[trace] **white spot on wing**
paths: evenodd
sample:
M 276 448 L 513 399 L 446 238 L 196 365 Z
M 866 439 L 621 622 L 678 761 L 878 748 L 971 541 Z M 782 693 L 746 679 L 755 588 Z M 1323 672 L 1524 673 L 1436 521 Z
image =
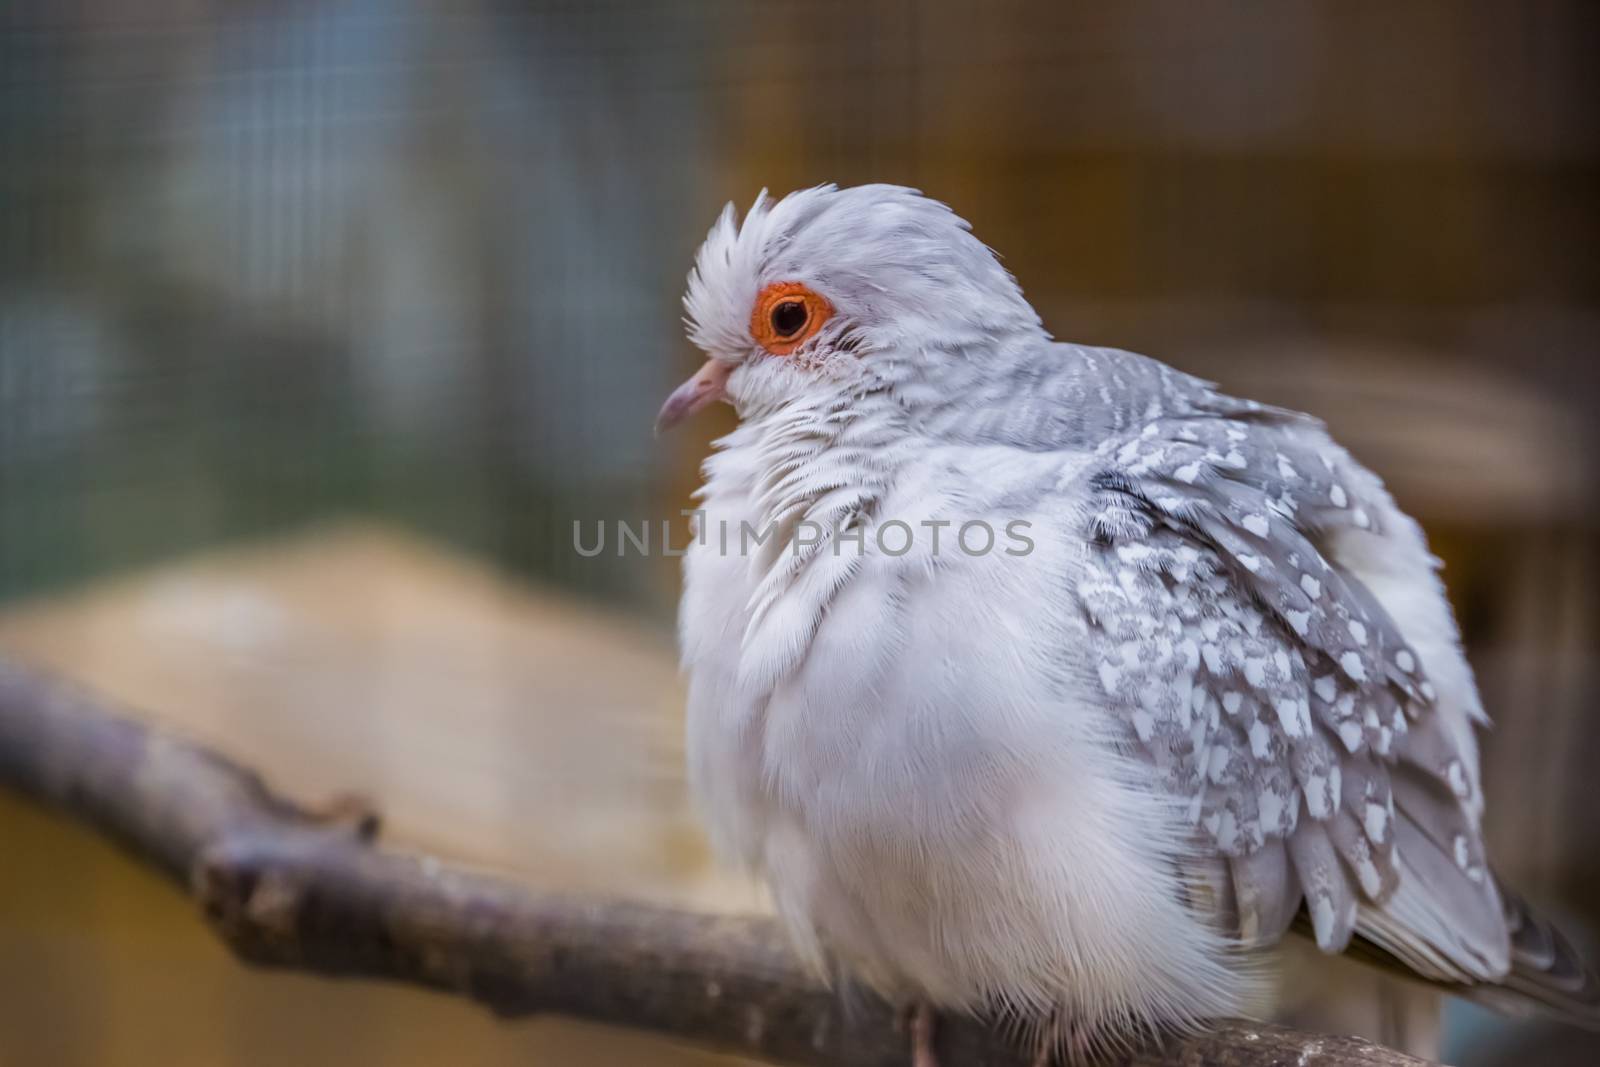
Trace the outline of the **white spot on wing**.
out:
M 1101 662 L 1099 669 L 1100 676 L 1104 690 L 1108 696 L 1114 696 L 1119 688 L 1121 677 L 1121 671 L 1111 663 Z
M 1369 839 L 1376 843 L 1381 844 L 1385 842 L 1388 832 L 1388 824 L 1389 814 L 1387 809 L 1384 805 L 1373 802 L 1369 802 L 1365 805 L 1364 814 L 1365 831 Z
M 1336 917 L 1331 900 L 1326 894 L 1317 894 L 1311 904 L 1312 920 L 1318 946 L 1327 952 L 1333 948 L 1332 936 Z
M 1280 724 L 1289 737 L 1303 737 L 1310 733 L 1309 718 L 1302 715 L 1301 701 L 1293 698 L 1285 698 L 1278 701 L 1275 707 Z
M 1258 797 L 1258 807 L 1259 817 L 1264 829 L 1270 832 L 1281 831 L 1284 806 L 1284 798 L 1274 789 L 1268 787 L 1261 790 Z
M 1369 855 L 1363 855 L 1355 868 L 1363 891 L 1368 897 L 1375 898 L 1382 893 L 1382 877 L 1377 867 Z
M 1232 810 L 1225 809 L 1222 813 L 1216 835 L 1218 848 L 1224 852 L 1232 852 L 1236 846 L 1237 840 L 1237 822 Z
M 1259 720 L 1251 726 L 1249 733 L 1252 754 L 1258 759 L 1266 759 L 1270 754 L 1270 742 L 1271 736 L 1269 728 Z

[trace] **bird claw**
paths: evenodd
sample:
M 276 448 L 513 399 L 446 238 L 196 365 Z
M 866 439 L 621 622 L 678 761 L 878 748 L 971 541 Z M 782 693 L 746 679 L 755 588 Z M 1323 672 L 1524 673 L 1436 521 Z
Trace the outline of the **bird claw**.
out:
M 911 1037 L 912 1050 L 911 1063 L 912 1067 L 940 1067 L 934 1047 L 936 1013 L 926 1002 L 920 1002 L 906 1009 L 906 1021 Z
M 1058 1012 L 1052 1013 L 1039 1038 L 1039 1044 L 1029 1067 L 1063 1067 L 1091 1062 L 1094 1058 L 1092 1054 L 1094 1048 L 1092 1032 L 1083 1028 L 1075 1021 Z
M 358 793 L 340 793 L 304 813 L 307 823 L 343 834 L 347 834 L 362 842 L 370 842 L 376 839 L 381 827 L 381 818 L 373 799 Z

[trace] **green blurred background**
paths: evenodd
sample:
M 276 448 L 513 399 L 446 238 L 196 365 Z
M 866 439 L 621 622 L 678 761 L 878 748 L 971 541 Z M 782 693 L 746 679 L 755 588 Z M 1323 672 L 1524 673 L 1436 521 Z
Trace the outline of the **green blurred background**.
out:
M 285 776 L 312 792 L 358 783 L 412 816 L 400 838 L 524 872 L 533 881 L 721 906 L 739 897 L 710 874 L 676 775 L 677 696 L 670 663 L 675 561 L 573 552 L 572 523 L 676 517 L 723 413 L 661 443 L 649 429 L 659 400 L 697 364 L 679 325 L 681 284 L 698 240 L 723 202 L 825 181 L 910 183 L 948 202 L 997 248 L 1058 337 L 1146 351 L 1243 393 L 1316 411 L 1430 529 L 1497 729 L 1486 741 L 1490 847 L 1507 875 L 1584 935 L 1600 930 L 1600 823 L 1589 784 L 1599 760 L 1600 539 L 1597 509 L 1600 301 L 1600 8 L 1591 3 L 1320 0 L 1086 3 L 671 2 L 13 0 L 0 11 L 0 651 L 47 663 Z M 73 830 L 0 797 L 0 1063 L 427 1062 L 445 1048 L 483 1062 L 683 1056 L 633 1039 L 537 1024 L 510 1028 L 421 995 L 243 974 L 143 874 Z M 1457 1063 L 1594 1062 L 1593 1043 L 1456 1009 L 1449 1018 Z M 527 828 L 551 804 L 602 813 L 557 840 Z M 472 737 L 446 761 L 404 731 Z

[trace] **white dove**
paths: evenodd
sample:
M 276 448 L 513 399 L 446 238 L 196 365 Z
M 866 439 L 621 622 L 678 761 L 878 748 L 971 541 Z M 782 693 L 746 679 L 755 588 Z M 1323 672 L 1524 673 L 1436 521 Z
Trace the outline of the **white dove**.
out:
M 876 185 L 759 197 L 741 225 L 730 203 L 701 247 L 684 297 L 690 336 L 711 358 L 661 409 L 663 427 L 719 398 L 735 405 L 741 421 L 705 463 L 696 541 L 687 550 L 679 629 L 687 676 L 689 775 L 719 852 L 761 874 L 798 946 L 825 973 L 836 967 L 913 1009 L 914 1061 L 931 1064 L 933 1010 L 989 1013 L 1036 1027 L 1041 1054 L 1068 1054 L 1262 1009 L 1263 955 L 1303 914 L 1318 948 L 1389 965 L 1445 990 L 1592 1024 L 1600 1020 L 1600 988 L 1563 939 L 1499 885 L 1485 857 L 1475 728 L 1487 722 L 1422 531 L 1312 417 L 1240 399 L 1139 354 L 1053 342 L 1009 273 L 948 207 L 903 187 Z

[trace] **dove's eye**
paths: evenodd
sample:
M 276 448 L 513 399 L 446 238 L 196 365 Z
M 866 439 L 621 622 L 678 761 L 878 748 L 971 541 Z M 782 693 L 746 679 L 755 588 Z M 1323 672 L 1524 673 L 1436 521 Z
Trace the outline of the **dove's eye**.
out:
M 768 286 L 758 295 L 751 317 L 751 332 L 757 342 L 768 352 L 775 355 L 789 355 L 818 332 L 833 312 L 831 304 L 821 295 L 800 282 L 779 282 Z
M 785 339 L 792 338 L 804 327 L 810 315 L 802 301 L 786 300 L 775 306 L 770 317 L 771 324 L 778 336 Z

